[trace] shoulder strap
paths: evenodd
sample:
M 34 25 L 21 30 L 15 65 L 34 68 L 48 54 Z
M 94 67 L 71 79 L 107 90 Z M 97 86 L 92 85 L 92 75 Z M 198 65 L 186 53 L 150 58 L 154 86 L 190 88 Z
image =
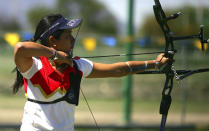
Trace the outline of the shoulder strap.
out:
M 79 100 L 80 86 L 81 78 L 82 76 L 80 70 L 79 71 L 77 63 L 73 60 L 74 67 L 76 71 L 76 73 L 72 72 L 71 71 L 69 75 L 70 81 L 70 87 L 68 91 L 64 97 L 65 97 L 65 99 L 68 103 L 78 105 Z

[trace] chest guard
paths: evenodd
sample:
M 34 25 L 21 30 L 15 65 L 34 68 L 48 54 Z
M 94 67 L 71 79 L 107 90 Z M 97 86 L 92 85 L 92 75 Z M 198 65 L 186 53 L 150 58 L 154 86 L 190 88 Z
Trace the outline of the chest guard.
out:
M 79 69 L 78 68 L 77 64 L 73 59 L 73 65 L 74 65 L 73 67 L 75 68 L 76 72 L 70 72 L 69 74 L 70 82 L 70 86 L 66 94 L 62 97 L 52 101 L 40 101 L 33 99 L 27 98 L 28 101 L 40 104 L 53 104 L 61 101 L 65 101 L 69 103 L 69 104 L 73 104 L 77 106 L 79 101 L 80 85 L 81 80 L 82 76 L 82 75 Z

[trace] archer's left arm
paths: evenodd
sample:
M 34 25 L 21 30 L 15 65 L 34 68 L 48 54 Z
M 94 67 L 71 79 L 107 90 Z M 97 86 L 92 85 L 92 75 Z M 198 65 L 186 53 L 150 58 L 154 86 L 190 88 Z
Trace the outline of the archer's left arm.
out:
M 143 72 L 144 70 L 156 68 L 155 67 L 156 64 L 155 64 L 154 60 L 149 60 L 151 61 L 136 61 L 122 62 L 110 64 L 97 63 L 93 63 L 93 68 L 91 74 L 86 78 L 97 78 L 114 77 L 120 77 L 125 76 L 130 74 L 134 74 L 139 72 Z M 146 67 L 147 65 L 147 69 Z

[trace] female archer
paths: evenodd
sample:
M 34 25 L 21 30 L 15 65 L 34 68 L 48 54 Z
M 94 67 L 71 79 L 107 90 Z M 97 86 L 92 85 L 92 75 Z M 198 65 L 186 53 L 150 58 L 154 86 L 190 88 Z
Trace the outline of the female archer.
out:
M 141 61 L 133 61 L 121 62 L 110 64 L 96 63 L 89 60 L 77 57 L 72 57 L 72 52 L 74 47 L 75 39 L 72 35 L 72 29 L 79 27 L 81 24 L 81 19 L 75 19 L 69 20 L 58 14 L 54 14 L 52 15 L 48 15 L 41 19 L 37 26 L 34 37 L 31 41 L 20 42 L 15 46 L 14 53 L 14 60 L 16 64 L 17 77 L 13 87 L 13 93 L 17 93 L 18 89 L 24 84 L 25 94 L 28 100 L 25 104 L 21 128 L 21 131 L 73 131 L 74 129 L 74 114 L 75 106 L 78 105 L 80 85 L 81 77 L 92 78 L 120 77 L 141 72 L 148 69 L 159 68 L 169 60 L 161 54 L 155 60 Z

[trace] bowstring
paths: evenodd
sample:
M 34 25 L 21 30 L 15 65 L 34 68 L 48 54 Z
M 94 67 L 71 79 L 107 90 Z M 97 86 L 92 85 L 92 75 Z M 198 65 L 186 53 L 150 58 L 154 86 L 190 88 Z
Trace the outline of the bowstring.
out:
M 94 121 L 96 127 L 98 131 L 100 131 L 100 127 L 99 127 L 94 115 L 92 111 L 86 98 L 82 90 L 82 88 L 80 89 L 83 97 L 87 105 L 88 109 L 89 110 Z
M 84 94 L 82 88 L 80 88 L 81 92 L 86 104 L 87 104 L 88 110 L 89 110 L 94 121 L 96 127 L 98 131 L 100 131 L 100 129 L 94 115 L 87 100 L 87 99 Z M 75 45 L 77 42 L 77 38 L 80 31 L 81 25 L 78 27 L 78 30 L 75 36 Z

